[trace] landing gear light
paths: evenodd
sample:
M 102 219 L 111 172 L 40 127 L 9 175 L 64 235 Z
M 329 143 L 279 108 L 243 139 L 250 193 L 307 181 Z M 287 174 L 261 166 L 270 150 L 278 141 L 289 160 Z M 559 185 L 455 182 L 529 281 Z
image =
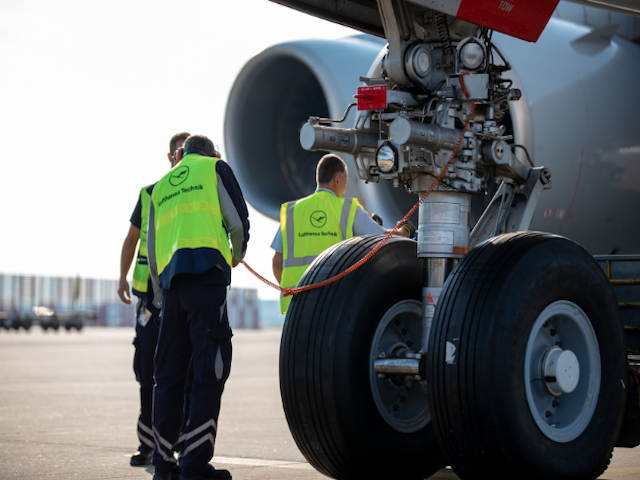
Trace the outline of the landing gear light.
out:
M 397 170 L 397 152 L 394 146 L 388 142 L 384 142 L 378 149 L 376 156 L 376 162 L 379 172 L 385 174 L 391 173 Z

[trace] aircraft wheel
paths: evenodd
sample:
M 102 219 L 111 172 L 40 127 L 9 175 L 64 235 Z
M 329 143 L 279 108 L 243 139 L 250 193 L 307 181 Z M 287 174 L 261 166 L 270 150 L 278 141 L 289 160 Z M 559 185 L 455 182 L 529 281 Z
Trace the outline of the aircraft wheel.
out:
M 534 232 L 527 232 L 500 236 L 484 242 L 467 254 L 449 276 L 437 305 L 429 342 L 427 381 L 436 434 L 456 473 L 464 480 L 493 478 L 497 469 L 504 478 L 576 480 L 595 479 L 607 468 L 623 419 L 627 382 L 624 333 L 618 305 L 608 280 L 594 258 L 579 245 L 562 237 Z
M 378 356 L 400 350 L 420 351 L 421 333 L 421 297 L 423 262 L 416 257 L 416 243 L 410 240 L 394 237 L 363 266 L 338 282 L 294 296 L 286 316 L 280 351 L 280 383 L 284 409 L 293 437 L 306 459 L 323 474 L 341 480 L 401 478 L 407 480 L 425 479 L 446 464 L 433 430 L 426 394 L 417 382 L 405 382 L 379 379 L 373 368 L 373 362 Z M 384 237 L 368 236 L 349 239 L 331 248 L 312 264 L 300 281 L 300 285 L 312 284 L 334 276 L 363 258 Z
M 42 330 L 47 331 L 49 328 L 49 324 L 43 323 L 41 325 Z

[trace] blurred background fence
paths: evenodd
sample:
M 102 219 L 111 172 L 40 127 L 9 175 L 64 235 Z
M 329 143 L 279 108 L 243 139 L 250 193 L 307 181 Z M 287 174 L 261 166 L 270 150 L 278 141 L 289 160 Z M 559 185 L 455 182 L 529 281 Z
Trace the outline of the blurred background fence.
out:
M 80 329 L 84 326 L 135 326 L 135 296 L 131 306 L 121 302 L 117 294 L 118 282 L 113 280 L 59 277 L 48 277 L 0 274 L 0 326 L 6 328 L 29 328 L 33 325 L 41 325 L 44 329 L 53 328 Z M 232 328 L 260 328 L 260 306 L 256 289 L 239 289 L 231 288 L 228 297 L 228 308 L 229 320 Z

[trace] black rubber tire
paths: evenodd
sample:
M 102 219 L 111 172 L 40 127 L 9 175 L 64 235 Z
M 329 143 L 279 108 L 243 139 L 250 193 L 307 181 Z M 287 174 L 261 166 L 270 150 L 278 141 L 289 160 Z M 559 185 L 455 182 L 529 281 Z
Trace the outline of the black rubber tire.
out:
M 385 479 L 396 478 L 406 480 L 424 479 L 447 464 L 438 446 L 431 422 L 415 433 L 402 433 L 389 426 L 376 409 L 370 384 L 369 357 L 375 330 L 382 316 L 393 305 L 405 299 L 421 299 L 423 262 L 416 257 L 416 242 L 394 237 L 364 265 L 346 277 L 325 287 L 298 294 L 293 297 L 286 316 L 280 350 L 280 385 L 285 414 L 294 439 L 306 459 L 321 473 L 340 480 Z M 328 250 L 307 270 L 299 285 L 314 284 L 342 272 L 365 256 L 384 237 L 368 236 L 349 239 Z
M 626 362 L 624 332 L 616 299 L 609 283 L 601 268 L 591 255 L 579 245 L 562 237 L 534 232 L 525 232 L 497 237 L 480 244 L 465 256 L 447 279 L 436 309 L 429 342 L 427 381 L 430 387 L 428 397 L 438 439 L 456 473 L 463 479 L 588 480 L 596 478 L 606 469 L 623 420 L 626 376 Z M 600 354 L 601 382 L 594 414 L 576 439 L 562 443 L 549 439 L 536 424 L 528 404 L 524 379 L 525 349 L 535 321 L 546 307 L 557 301 L 572 302 L 583 310 L 596 334 Z M 446 359 L 446 342 L 454 342 L 457 347 L 455 359 Z

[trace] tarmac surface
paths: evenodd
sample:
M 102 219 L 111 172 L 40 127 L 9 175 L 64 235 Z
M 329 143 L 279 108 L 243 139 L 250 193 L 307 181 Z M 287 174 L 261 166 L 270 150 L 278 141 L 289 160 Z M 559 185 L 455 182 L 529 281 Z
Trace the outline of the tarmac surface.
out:
M 152 467 L 129 467 L 129 457 L 137 448 L 136 425 L 139 406 L 138 390 L 132 370 L 133 348 L 131 343 L 134 332 L 132 328 L 86 328 L 81 332 L 45 332 L 35 326 L 30 332 L 0 330 L 0 479 L 24 480 L 39 479 L 152 479 Z M 313 469 L 303 458 L 290 435 L 281 405 L 278 376 L 278 352 L 281 332 L 275 328 L 257 331 L 235 330 L 232 370 L 223 397 L 214 461 L 215 467 L 230 469 L 235 480 L 317 480 L 328 478 Z M 640 448 L 615 450 L 611 466 L 600 479 L 640 480 Z M 432 478 L 458 479 L 451 470 L 442 470 Z

